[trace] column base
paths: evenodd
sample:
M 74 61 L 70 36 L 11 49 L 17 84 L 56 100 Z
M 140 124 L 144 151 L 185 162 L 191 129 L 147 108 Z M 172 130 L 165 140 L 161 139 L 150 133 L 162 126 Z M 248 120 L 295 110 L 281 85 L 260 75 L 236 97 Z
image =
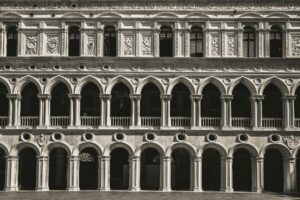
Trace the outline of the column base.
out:
M 253 191 L 251 192 L 262 193 L 262 189 L 256 188 L 255 188 L 251 190 Z
M 103 187 L 105 188 L 102 187 L 101 186 L 100 191 L 110 191 L 110 188 L 108 187 Z
M 9 191 L 15 192 L 13 191 L 17 191 L 20 189 L 17 187 L 7 187 L 6 186 L 5 191 L 11 192 Z
M 231 192 L 235 191 L 231 188 L 224 188 L 220 190 L 223 192 Z
M 68 191 L 80 191 L 80 188 L 78 187 L 72 187 L 68 188 Z
M 161 188 L 160 190 L 164 192 L 169 192 L 173 190 L 170 188 Z
M 132 186 L 131 191 L 140 191 L 142 189 L 139 187 L 133 187 Z
M 202 192 L 204 191 L 200 188 L 194 188 L 193 191 L 196 192 Z
M 37 188 L 36 190 L 40 192 L 47 191 L 49 191 L 49 188 Z

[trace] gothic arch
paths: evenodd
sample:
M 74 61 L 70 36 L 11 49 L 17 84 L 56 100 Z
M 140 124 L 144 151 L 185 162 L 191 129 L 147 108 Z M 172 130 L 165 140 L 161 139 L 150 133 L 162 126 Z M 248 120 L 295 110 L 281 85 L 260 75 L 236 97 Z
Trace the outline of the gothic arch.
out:
M 33 77 L 29 75 L 26 76 L 22 78 L 18 81 L 13 89 L 13 93 L 16 94 L 21 94 L 22 89 L 29 83 L 31 82 L 34 83 L 34 84 L 37 88 L 39 92 L 39 94 L 42 94 L 43 88 L 43 87 L 37 78 Z
M 21 19 L 22 17 L 20 14 L 12 12 L 4 12 L 6 13 L 2 13 L 0 16 L 0 18 L 15 19 Z
M 75 146 L 72 151 L 72 156 L 79 156 L 80 152 L 84 149 L 87 148 L 91 148 L 95 149 L 98 155 L 102 155 L 102 151 L 103 152 L 101 147 L 98 143 L 91 141 L 87 142 L 82 142 Z
M 77 84 L 75 85 L 74 92 L 76 94 L 80 94 L 85 85 L 89 83 L 94 83 L 98 88 L 101 94 L 103 94 L 104 88 L 103 90 L 103 86 L 97 78 L 93 76 L 87 76 L 79 80 Z
M 144 143 L 137 147 L 134 153 L 134 156 L 140 156 L 142 151 L 147 148 L 153 148 L 159 152 L 160 156 L 164 156 L 165 154 L 164 147 L 163 149 L 162 145 L 156 142 L 150 142 L 152 143 L 148 142 L 150 143 L 146 142 L 148 143 Z
M 235 151 L 239 149 L 244 149 L 248 151 L 252 157 L 257 157 L 259 155 L 259 151 L 258 151 L 257 147 L 250 143 L 238 143 L 240 144 L 236 144 L 232 146 L 228 149 L 228 156 L 231 157 L 232 157 Z
M 174 143 L 170 145 L 166 148 L 166 152 L 165 156 L 171 156 L 173 151 L 178 148 L 182 148 L 188 151 L 190 155 L 190 156 L 195 157 L 196 155 L 196 151 L 195 147 L 191 144 L 186 142 L 181 142 L 179 143 Z
M 291 90 L 291 95 L 296 95 L 296 92 L 300 85 L 300 80 L 298 80 L 292 85 Z
M 0 76 L 0 84 L 3 84 L 6 88 L 8 92 L 8 94 L 11 94 L 13 91 L 13 87 L 8 81 L 8 80 Z
M 129 80 L 122 76 L 118 76 L 114 78 L 108 83 L 106 90 L 106 94 L 111 94 L 112 90 L 116 84 L 117 85 L 118 83 L 122 83 L 126 85 L 130 91 L 130 94 L 134 94 L 134 89 L 132 85 Z
M 167 94 L 171 94 L 173 89 L 178 83 L 182 83 L 183 84 L 187 87 L 188 87 L 189 90 L 192 96 L 193 95 L 195 94 L 195 88 L 191 81 L 185 77 L 179 77 L 171 81 L 167 89 Z
M 242 84 L 247 87 L 250 93 L 250 95 L 255 95 L 257 94 L 257 90 L 254 84 L 248 79 L 244 77 L 240 77 L 231 84 L 228 89 L 228 94 L 231 95 L 232 95 L 232 93 L 234 89 L 238 84 Z
M 207 149 L 210 148 L 217 150 L 220 154 L 221 157 L 227 157 L 227 151 L 226 147 L 222 144 L 217 142 L 209 142 L 211 143 L 207 143 L 201 146 L 200 147 L 197 151 L 197 157 L 202 157 L 203 152 Z
M 226 88 L 225 86 L 221 81 L 214 77 L 210 77 L 206 79 L 201 83 L 201 84 L 197 92 L 197 94 L 202 94 L 203 89 L 204 89 L 207 84 L 211 83 L 217 87 L 219 89 L 220 95 L 222 95 L 226 94 Z
M 62 76 L 58 75 L 59 76 L 56 76 L 50 79 L 48 83 L 46 85 L 44 91 L 45 89 L 44 93 L 47 94 L 51 94 L 52 89 L 56 86 L 54 85 L 56 85 L 61 82 L 65 84 L 67 87 L 69 91 L 69 93 L 72 93 L 73 91 L 73 87 L 69 80 L 66 78 Z
M 65 19 L 83 19 L 86 17 L 80 13 L 76 12 L 70 12 L 65 14 L 60 18 Z
M 134 153 L 133 147 L 128 143 L 124 142 L 114 142 L 110 144 L 105 147 L 103 154 L 103 156 L 110 156 L 111 151 L 112 151 L 117 148 L 123 148 L 128 152 L 129 156 L 132 156 Z
M 71 147 L 68 143 L 61 141 L 55 141 L 57 142 L 53 142 L 48 144 L 44 146 L 41 152 L 41 155 L 44 156 L 49 156 L 49 153 L 55 148 L 62 148 L 67 151 L 68 156 L 72 155 Z
M 277 12 L 279 13 L 273 13 L 266 16 L 267 17 L 264 17 L 268 19 L 273 18 L 271 19 L 276 18 L 284 19 L 282 18 L 286 19 L 290 19 L 290 16 L 284 13 L 283 13 Z
M 285 158 L 289 158 L 292 157 L 292 153 L 291 152 L 286 145 L 285 145 L 281 143 L 271 143 L 273 144 L 269 144 L 263 145 L 260 149 L 259 153 L 259 157 L 265 158 L 264 157 L 265 153 L 267 149 L 272 148 L 277 149 L 281 152 L 283 157 Z
M 239 16 L 238 18 L 247 19 L 251 19 L 255 18 L 262 19 L 263 18 L 262 15 L 259 14 L 254 12 L 248 12 L 250 13 L 246 13 Z
M 5 153 L 6 157 L 7 156 L 10 154 L 9 149 L 9 147 L 7 146 L 8 145 L 2 142 L 0 142 L 0 149 L 2 149 Z
M 289 89 L 283 81 L 276 77 L 273 77 L 267 80 L 260 86 L 259 91 L 259 95 L 263 95 L 264 90 L 267 86 L 268 85 L 271 83 L 278 87 L 281 92 L 282 96 L 290 94 L 289 93 Z
M 164 87 L 160 81 L 160 80 L 152 76 L 149 76 L 147 77 L 141 81 L 137 87 L 136 92 L 136 94 L 141 94 L 142 91 L 145 85 L 149 84 L 147 83 L 152 83 L 157 86 L 160 91 L 161 94 L 165 94 L 165 90 Z
M 300 153 L 300 144 L 298 144 L 292 151 L 292 158 L 297 158 L 297 154 Z
M 35 150 L 37 156 L 40 156 L 41 154 L 40 147 L 39 149 L 38 145 L 32 142 L 18 142 L 17 144 L 13 145 L 9 154 L 11 156 L 18 156 L 18 153 L 23 149 L 28 147 L 34 149 L 34 152 Z
M 154 18 L 178 18 L 179 16 L 174 13 L 168 12 L 161 12 L 163 13 L 159 13 L 155 15 L 154 14 Z
M 193 18 L 198 19 L 209 19 L 210 17 L 209 16 L 199 12 L 193 12 L 191 13 L 184 17 L 184 18 L 189 19 Z

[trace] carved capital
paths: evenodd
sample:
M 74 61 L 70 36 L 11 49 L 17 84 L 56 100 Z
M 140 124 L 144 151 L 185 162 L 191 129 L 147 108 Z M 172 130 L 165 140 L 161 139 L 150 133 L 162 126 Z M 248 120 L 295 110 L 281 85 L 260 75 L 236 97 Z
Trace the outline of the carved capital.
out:
M 222 100 L 227 101 L 231 101 L 233 99 L 233 95 L 222 95 L 221 98 Z
M 110 100 L 111 99 L 111 95 L 109 94 L 101 94 L 99 95 L 100 99 L 105 100 Z
M 81 95 L 79 94 L 68 94 L 68 97 L 72 99 L 79 99 L 80 100 L 81 99 Z
M 131 94 L 130 97 L 132 100 L 140 100 L 141 99 L 141 95 L 139 94 Z
M 193 101 L 197 101 L 202 100 L 203 96 L 204 95 L 190 95 L 190 99 Z
M 49 94 L 39 94 L 37 95 L 39 99 L 46 100 L 50 100 L 51 99 L 51 95 Z
M 264 95 L 254 95 L 249 98 L 252 99 L 254 101 L 263 101 L 264 99 Z
M 161 97 L 161 100 L 166 101 L 170 101 L 172 97 L 172 95 L 165 95 L 167 94 L 159 96 Z
M 21 99 L 21 95 L 19 94 L 7 94 L 7 96 L 6 94 L 7 98 L 12 99 L 19 99 L 20 100 Z

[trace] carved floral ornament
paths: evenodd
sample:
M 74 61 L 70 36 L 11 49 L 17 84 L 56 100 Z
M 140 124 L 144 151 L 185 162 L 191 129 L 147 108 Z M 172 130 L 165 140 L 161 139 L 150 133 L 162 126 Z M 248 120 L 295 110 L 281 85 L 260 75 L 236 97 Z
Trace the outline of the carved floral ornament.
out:
M 142 51 L 143 55 L 151 55 L 151 47 L 152 43 L 151 39 L 151 35 L 143 35 L 142 46 Z
M 297 136 L 297 138 L 292 135 L 288 137 L 283 137 L 283 140 L 290 149 L 294 149 L 299 143 L 299 139 Z
M 46 50 L 48 54 L 60 54 L 60 42 L 58 34 L 57 36 L 49 36 L 47 37 L 47 41 Z
M 134 41 L 133 35 L 126 35 L 124 41 L 124 55 L 133 55 L 133 46 L 134 42 L 133 39 Z
M 37 54 L 37 44 L 38 40 L 36 35 L 32 36 L 27 36 L 26 39 L 26 45 L 25 54 L 32 55 Z
M 296 36 L 292 37 L 292 44 L 291 46 L 292 56 L 299 57 L 300 55 L 300 36 Z

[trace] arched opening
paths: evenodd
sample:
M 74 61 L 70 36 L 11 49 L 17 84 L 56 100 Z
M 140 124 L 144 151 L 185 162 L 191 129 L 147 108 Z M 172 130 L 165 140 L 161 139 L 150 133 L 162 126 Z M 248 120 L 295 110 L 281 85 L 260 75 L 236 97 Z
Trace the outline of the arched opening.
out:
M 116 31 L 115 27 L 111 26 L 108 26 L 104 28 L 104 56 L 116 56 L 116 47 L 117 49 L 116 42 L 117 39 L 116 35 Z
M 283 180 L 284 176 L 283 165 L 283 157 L 280 151 L 272 148 L 273 149 L 267 149 L 265 153 L 264 160 L 264 189 L 265 191 L 276 192 L 283 192 Z
M 295 101 L 294 102 L 294 109 L 295 121 L 295 125 L 296 127 L 300 127 L 300 87 L 298 87 L 295 93 L 296 97 Z
M 116 148 L 111 152 L 110 169 L 110 188 L 113 190 L 125 190 L 129 188 L 129 154 L 127 150 L 123 148 Z
M 233 189 L 236 191 L 251 191 L 252 187 L 252 169 L 251 156 L 249 152 L 245 149 L 238 149 L 234 152 L 233 157 Z
M 144 190 L 159 190 L 160 186 L 160 155 L 158 151 L 156 149 L 152 148 L 148 148 L 144 150 L 143 149 L 141 156 L 141 189 Z
M 80 32 L 79 27 L 75 26 L 71 26 L 69 29 L 69 56 L 80 56 Z
M 282 57 L 283 51 L 282 52 L 283 48 L 282 33 L 282 31 L 279 27 L 273 26 L 272 26 L 270 30 L 270 57 Z
M 243 30 L 243 56 L 246 57 L 256 57 L 256 34 L 255 30 L 251 27 L 250 26 L 246 26 Z
M 172 57 L 173 55 L 173 32 L 171 28 L 172 27 L 166 26 L 162 26 L 160 30 L 160 57 Z
M 202 186 L 203 190 L 209 190 L 218 191 L 220 190 L 221 182 L 221 160 L 220 153 L 216 150 L 211 148 L 207 148 L 209 149 L 204 150 L 202 157 Z
M 173 161 L 171 167 L 171 184 L 172 190 L 190 190 L 190 181 L 191 173 L 190 175 L 191 170 L 190 161 L 191 161 L 189 152 L 185 149 L 183 148 L 178 148 L 173 151 L 171 156 Z
M 50 152 L 49 165 L 49 189 L 52 190 L 66 190 L 67 188 L 67 171 L 68 165 L 67 152 L 62 148 L 55 148 Z
M 300 152 L 298 149 L 296 160 L 296 173 L 297 177 L 296 178 L 297 192 L 300 192 Z
M 149 84 L 145 85 L 141 93 L 141 106 L 140 108 L 141 122 L 143 126 L 160 126 L 161 106 L 160 91 L 156 85 L 152 83 L 147 83 Z
M 111 93 L 112 96 L 111 101 L 111 120 L 112 120 L 111 124 L 114 126 L 129 126 L 130 124 L 131 110 L 131 106 L 130 91 L 126 85 L 122 83 L 117 83 L 119 84 L 115 85 Z
M 31 148 L 23 148 L 19 153 L 19 174 L 18 172 L 19 188 L 21 190 L 35 190 L 36 188 L 36 171 L 37 167 L 36 159 L 37 155 L 35 150 Z
M 68 126 L 69 124 L 70 101 L 70 100 L 68 96 L 69 91 L 67 86 L 63 83 L 59 82 L 52 90 L 51 95 L 51 125 L 56 126 Z
M 8 123 L 8 116 L 9 106 L 9 102 L 7 97 L 8 91 L 5 85 L 1 83 L 0 84 L 0 106 L 1 104 L 0 113 L 0 126 L 6 126 Z
M 21 96 L 21 125 L 24 126 L 35 126 L 39 125 L 39 101 L 38 97 L 39 91 L 35 84 L 31 82 L 30 82 L 22 89 Z
M 11 26 L 8 26 L 7 31 L 7 41 L 6 52 L 7 56 L 17 56 L 18 52 L 17 54 L 18 47 L 17 49 L 18 43 L 18 35 L 17 26 L 13 26 L 15 25 Z
M 100 124 L 100 112 L 101 114 L 100 108 L 101 110 L 99 94 L 100 94 L 99 88 L 93 83 L 88 83 L 82 88 L 81 95 L 81 125 L 86 126 L 99 126 Z
M 4 190 L 5 185 L 6 169 L 6 161 L 5 157 L 6 155 L 5 151 L 1 148 L 0 149 L 0 190 Z
M 84 148 L 80 153 L 79 157 L 80 161 L 79 178 L 79 186 L 81 190 L 96 190 L 98 187 L 98 154 L 96 150 L 92 148 Z
M 251 95 L 248 89 L 245 85 L 241 84 L 237 84 L 239 85 L 236 85 L 233 91 L 232 110 L 232 115 L 233 119 L 232 122 L 232 126 L 237 127 L 250 127 L 251 125 L 251 106 L 250 97 Z
M 263 92 L 264 96 L 264 99 L 262 103 L 263 111 L 263 126 L 266 127 L 282 127 L 282 119 L 283 115 L 282 108 L 282 99 L 281 101 L 282 96 L 281 92 L 275 85 L 271 83 L 272 84 L 267 85 Z
M 203 40 L 203 31 L 201 27 L 194 26 L 191 28 L 190 39 L 190 56 L 193 57 L 203 57 L 204 53 L 204 50 L 203 45 L 204 47 Z
M 188 87 L 182 83 L 178 83 L 173 89 L 172 91 L 171 108 L 170 112 L 171 118 L 171 125 L 174 126 L 182 126 L 186 127 L 190 126 L 191 110 L 191 104 L 190 95 L 191 95 L 190 91 Z
M 220 92 L 219 91 L 217 87 L 211 83 L 208 83 L 204 88 L 202 92 L 201 111 L 202 122 L 202 126 L 220 126 L 221 108 Z

